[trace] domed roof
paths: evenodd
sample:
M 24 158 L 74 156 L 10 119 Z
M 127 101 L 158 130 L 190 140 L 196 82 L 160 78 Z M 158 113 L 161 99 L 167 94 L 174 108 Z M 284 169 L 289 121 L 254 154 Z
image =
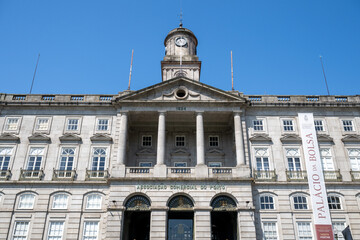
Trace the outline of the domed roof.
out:
M 171 37 L 176 34 L 184 34 L 189 35 L 194 38 L 195 42 L 195 45 L 196 47 L 198 42 L 196 37 L 192 31 L 186 28 L 183 28 L 181 23 L 179 27 L 174 29 L 169 32 L 164 41 L 164 45 L 166 45 L 167 40 Z

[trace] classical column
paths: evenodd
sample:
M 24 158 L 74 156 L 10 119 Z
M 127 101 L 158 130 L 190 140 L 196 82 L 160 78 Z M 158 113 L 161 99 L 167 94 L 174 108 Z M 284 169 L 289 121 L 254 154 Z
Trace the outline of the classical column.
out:
M 240 112 L 234 112 L 234 122 L 235 136 L 236 154 L 236 160 L 237 166 L 246 164 L 245 163 L 244 146 L 244 144 L 242 130 L 242 126 L 241 121 Z
M 158 132 L 157 151 L 157 160 L 156 164 L 159 165 L 163 165 L 165 161 L 165 157 L 166 141 L 166 134 L 165 117 L 166 113 L 164 112 L 159 112 L 158 125 Z
M 195 233 L 194 239 L 199 240 L 211 240 L 211 213 L 212 207 L 207 207 L 209 208 L 199 209 L 195 209 L 194 214 L 194 235 Z
M 203 165 L 205 164 L 204 141 L 204 135 L 203 116 L 203 112 L 196 112 L 196 145 L 197 152 L 196 150 L 197 156 L 197 165 Z
M 120 125 L 119 136 L 118 153 L 117 160 L 117 164 L 119 164 L 124 165 L 125 161 L 126 153 L 126 143 L 127 137 L 128 119 L 128 113 L 126 112 L 122 112 L 121 115 L 120 119 L 121 119 Z

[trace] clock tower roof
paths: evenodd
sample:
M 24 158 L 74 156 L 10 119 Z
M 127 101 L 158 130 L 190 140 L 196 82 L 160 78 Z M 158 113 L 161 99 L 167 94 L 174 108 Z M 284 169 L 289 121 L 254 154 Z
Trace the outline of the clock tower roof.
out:
M 196 47 L 198 43 L 198 42 L 196 37 L 192 31 L 186 28 L 183 28 L 182 25 L 181 23 L 179 27 L 174 29 L 169 32 L 164 41 L 164 45 L 166 46 L 166 41 L 167 43 L 168 39 L 175 35 L 180 35 L 178 34 L 185 35 L 189 35 L 194 39 L 195 45 Z

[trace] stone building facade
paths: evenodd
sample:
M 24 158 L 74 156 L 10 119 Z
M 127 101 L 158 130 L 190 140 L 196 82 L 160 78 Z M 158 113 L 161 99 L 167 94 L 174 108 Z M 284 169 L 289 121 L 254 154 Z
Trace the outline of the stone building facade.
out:
M 301 112 L 313 113 L 317 132 L 333 225 L 338 238 L 342 239 L 341 230 L 350 225 L 354 239 L 360 239 L 360 118 L 360 96 L 281 96 L 261 95 L 251 96 L 235 91 L 224 91 L 200 82 L 201 63 L 196 55 L 197 39 L 191 31 L 181 26 L 169 32 L 165 40 L 166 54 L 162 62 L 162 82 L 137 91 L 125 91 L 115 95 L 42 95 L 0 94 L 0 222 L 0 239 L 120 239 L 124 240 L 143 239 L 161 240 L 194 239 L 235 239 L 239 240 L 262 239 L 315 239 L 312 221 L 312 212 L 297 114 Z

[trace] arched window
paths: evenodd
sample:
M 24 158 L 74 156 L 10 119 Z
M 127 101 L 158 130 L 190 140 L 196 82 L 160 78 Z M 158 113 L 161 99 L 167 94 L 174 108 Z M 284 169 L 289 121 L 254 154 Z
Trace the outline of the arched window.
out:
M 212 200 L 212 202 L 211 205 L 214 210 L 227 210 L 236 209 L 236 202 L 231 198 L 227 196 L 219 196 Z
M 21 209 L 33 209 L 35 200 L 35 194 L 31 193 L 25 193 L 21 195 L 20 195 L 18 204 L 18 208 Z
M 150 206 L 151 205 L 149 200 L 145 197 L 140 195 L 137 195 L 132 197 L 126 202 L 125 206 L 127 210 L 149 210 Z
M 329 194 L 327 198 L 328 200 L 329 209 L 331 210 L 342 209 L 340 198 L 338 195 L 333 194 Z
M 260 196 L 260 209 L 266 210 L 269 209 L 275 209 L 274 199 L 272 195 L 268 194 L 263 194 L 261 195 Z
M 95 194 L 90 194 L 87 196 L 86 205 L 86 209 L 101 209 L 102 197 L 100 194 L 93 193 Z
M 52 209 L 67 209 L 68 199 L 68 195 L 64 193 L 59 193 L 54 195 L 53 200 Z
M 193 207 L 194 205 L 191 199 L 185 196 L 181 195 L 182 196 L 177 196 L 173 198 L 170 200 L 168 205 L 170 209 L 189 209 Z
M 302 195 L 303 194 L 298 194 L 293 196 L 293 203 L 294 209 L 299 210 L 301 210 L 308 209 L 308 205 L 306 196 Z

